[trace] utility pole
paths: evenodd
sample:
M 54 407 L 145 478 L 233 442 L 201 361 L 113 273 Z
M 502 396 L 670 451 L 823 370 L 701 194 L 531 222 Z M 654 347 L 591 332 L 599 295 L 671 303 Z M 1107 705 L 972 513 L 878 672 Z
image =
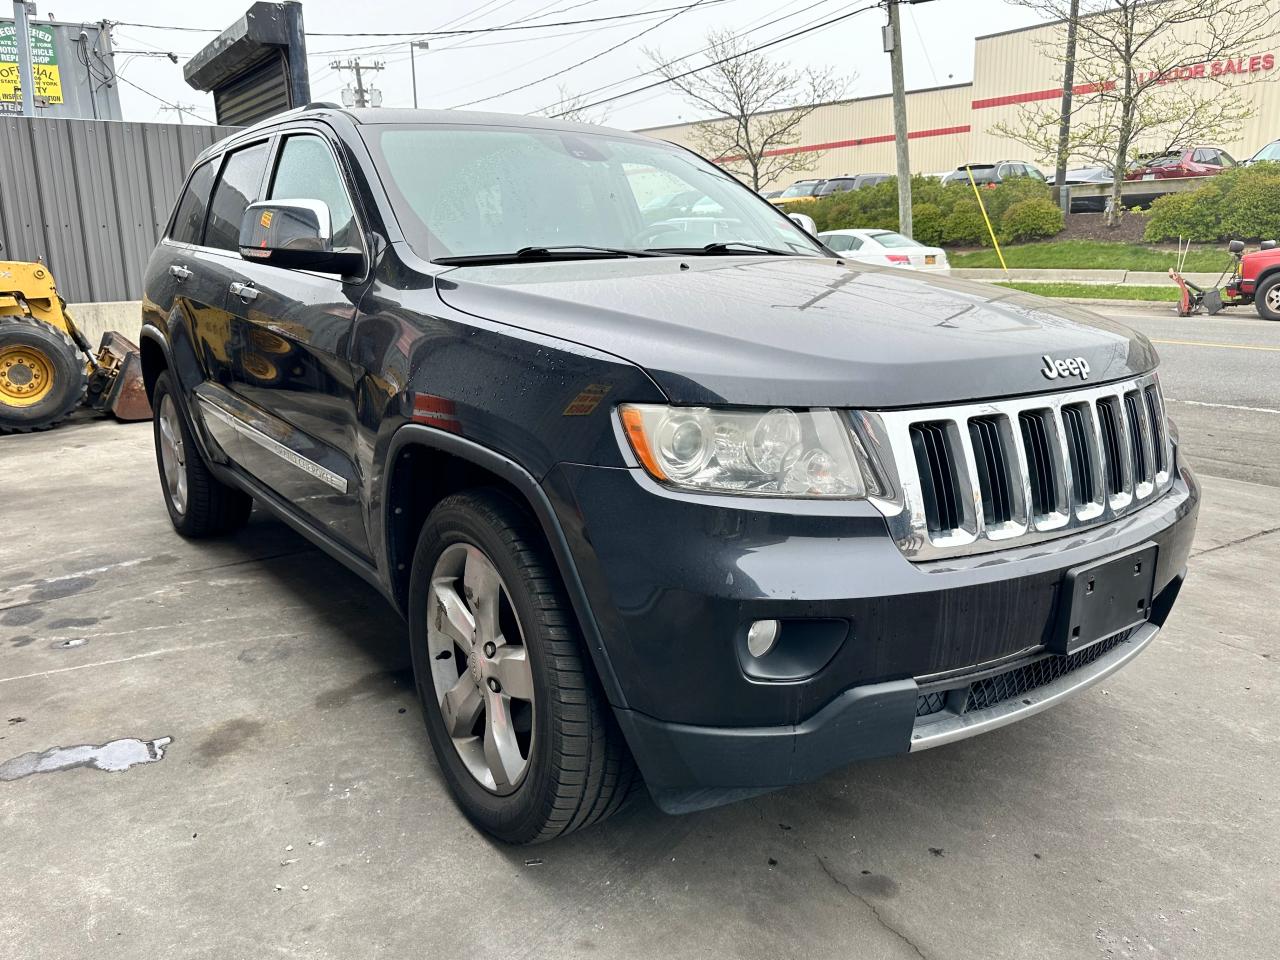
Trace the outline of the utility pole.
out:
M 381 92 L 374 89 L 365 87 L 363 75 L 364 71 L 375 72 L 384 69 L 384 63 L 379 60 L 365 66 L 358 57 L 349 59 L 345 62 L 336 60 L 329 63 L 330 68 L 340 72 L 349 71 L 354 73 L 354 89 L 349 87 L 343 90 L 345 103 L 349 94 L 352 102 L 347 105 L 359 108 L 381 105 Z
M 413 94 L 413 106 L 416 110 L 419 106 L 418 99 L 418 88 L 416 78 L 416 65 L 414 55 L 416 49 L 428 50 L 429 44 L 427 40 L 412 40 L 409 45 L 410 51 L 411 71 Z
M 188 113 L 193 113 L 196 105 L 176 103 L 170 106 L 168 105 L 158 108 L 160 112 L 166 112 L 171 111 L 176 113 L 178 117 L 178 121 L 180 125 L 185 125 L 184 119 L 184 115 Z
M 908 133 L 902 53 L 901 30 L 899 11 L 900 0 L 885 0 L 889 20 L 883 30 L 884 50 L 890 54 L 891 71 L 899 210 L 899 232 L 908 237 L 913 234 L 912 215 L 911 178 L 908 143 Z
M 35 117 L 34 97 L 35 88 L 28 17 L 37 15 L 35 3 L 24 0 L 14 0 L 15 37 L 19 67 L 20 94 L 21 100 L 21 115 L 27 117 Z
M 1054 183 L 1055 198 L 1065 214 L 1070 213 L 1070 193 L 1065 188 L 1065 179 L 1068 160 L 1068 150 L 1071 122 L 1072 101 L 1074 90 L 1074 78 L 1079 10 L 1079 0 L 1071 0 L 1069 17 L 1067 23 L 1067 43 L 1061 104 L 1060 124 Z

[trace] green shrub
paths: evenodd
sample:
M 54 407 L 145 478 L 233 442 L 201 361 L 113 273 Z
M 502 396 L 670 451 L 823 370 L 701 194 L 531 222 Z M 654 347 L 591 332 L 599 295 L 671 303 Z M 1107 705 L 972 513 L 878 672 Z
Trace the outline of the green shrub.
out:
M 1224 197 L 1220 229 L 1222 237 L 1255 240 L 1280 239 L 1280 166 L 1275 171 L 1269 174 L 1251 176 L 1239 179 Z
M 943 244 L 945 216 L 941 208 L 937 204 L 928 202 L 920 203 L 914 202 L 914 192 L 912 214 L 914 239 L 925 245 L 936 246 Z
M 1050 187 L 1042 181 L 1026 177 L 1016 177 L 1005 181 L 993 188 L 981 190 L 983 203 L 993 224 L 1002 223 L 1005 213 L 1015 205 L 1031 200 L 1046 200 L 1052 202 L 1052 192 Z M 972 188 L 968 187 L 968 195 L 972 198 Z
M 935 178 L 914 176 L 912 180 L 913 230 L 916 239 L 925 244 L 989 244 L 988 235 L 971 188 L 967 184 L 943 185 Z M 819 231 L 856 228 L 898 230 L 897 181 L 891 180 L 873 186 L 787 207 L 813 216 Z M 993 223 L 999 224 L 1007 210 L 1021 203 L 1032 200 L 1050 202 L 1051 192 L 1045 183 L 1029 178 L 1014 178 L 992 189 L 982 189 L 981 194 Z M 1055 232 L 1063 226 L 1059 215 Z M 1041 221 L 1047 224 L 1047 216 L 1041 214 Z M 1051 235 L 1037 232 L 1036 237 Z
M 1000 218 L 1000 227 L 1001 239 L 1016 242 L 1023 242 L 1051 237 L 1062 231 L 1064 224 L 1064 217 L 1060 208 L 1047 197 L 1035 197 L 1021 200 L 1009 206 Z
M 1198 242 L 1212 242 L 1228 238 L 1252 240 L 1275 239 L 1280 232 L 1280 164 L 1265 163 L 1245 168 L 1235 168 L 1206 179 L 1206 183 L 1194 191 L 1163 196 L 1152 202 L 1144 236 L 1147 241 L 1186 239 Z
M 942 239 L 945 244 L 963 246 L 990 245 L 990 238 L 982 214 L 976 202 L 971 200 L 966 202 L 957 202 L 943 223 Z

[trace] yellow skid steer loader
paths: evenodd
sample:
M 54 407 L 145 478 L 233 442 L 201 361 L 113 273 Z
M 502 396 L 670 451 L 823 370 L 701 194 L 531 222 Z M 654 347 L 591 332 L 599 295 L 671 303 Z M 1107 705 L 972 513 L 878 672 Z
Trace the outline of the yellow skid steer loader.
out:
M 48 429 L 66 418 L 82 403 L 126 421 L 151 419 L 151 411 L 145 394 L 138 347 L 116 332 L 105 333 L 96 355 L 73 323 L 48 268 L 40 263 L 0 261 L 0 434 Z

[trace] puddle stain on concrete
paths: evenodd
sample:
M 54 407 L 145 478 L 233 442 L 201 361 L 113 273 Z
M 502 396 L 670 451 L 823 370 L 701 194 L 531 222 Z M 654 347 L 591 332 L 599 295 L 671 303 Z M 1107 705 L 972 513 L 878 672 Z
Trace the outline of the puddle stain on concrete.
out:
M 173 741 L 170 736 L 145 741 L 134 738 L 114 740 L 99 746 L 92 745 L 58 746 L 39 753 L 29 752 L 0 763 L 0 782 L 17 780 L 34 774 L 54 772 L 80 768 L 91 768 L 107 772 L 122 772 L 136 765 L 151 763 L 163 759 L 165 748 Z
M 0 615 L 0 624 L 8 626 L 27 626 L 41 619 L 43 612 L 38 606 L 9 609 Z

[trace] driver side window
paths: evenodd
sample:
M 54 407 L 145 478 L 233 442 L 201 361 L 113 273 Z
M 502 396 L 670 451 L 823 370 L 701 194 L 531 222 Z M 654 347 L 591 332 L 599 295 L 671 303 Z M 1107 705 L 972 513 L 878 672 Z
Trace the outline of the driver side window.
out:
M 319 137 L 312 135 L 293 135 L 285 139 L 267 198 L 272 200 L 307 199 L 323 201 L 329 207 L 331 218 L 332 241 L 335 248 L 360 247 L 359 229 L 348 193 L 329 147 Z

